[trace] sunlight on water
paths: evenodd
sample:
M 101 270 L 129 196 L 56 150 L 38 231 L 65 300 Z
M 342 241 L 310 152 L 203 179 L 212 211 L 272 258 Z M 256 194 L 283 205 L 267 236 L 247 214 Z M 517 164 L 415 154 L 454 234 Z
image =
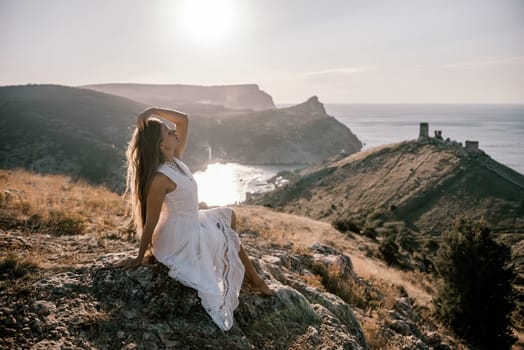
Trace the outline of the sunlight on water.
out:
M 196 172 L 194 176 L 198 184 L 198 191 L 199 201 L 211 206 L 220 205 L 228 205 L 243 202 L 246 198 L 246 192 L 261 192 L 273 189 L 273 185 L 268 183 L 267 180 L 282 170 L 292 170 L 297 168 L 297 166 L 251 166 L 234 163 L 214 163 L 208 165 L 207 170 Z
M 197 172 L 194 176 L 198 184 L 198 191 L 199 201 L 205 202 L 209 205 L 225 205 L 234 203 L 239 200 L 238 187 L 238 179 L 232 167 L 224 164 L 215 163 L 217 164 L 210 164 L 204 172 Z

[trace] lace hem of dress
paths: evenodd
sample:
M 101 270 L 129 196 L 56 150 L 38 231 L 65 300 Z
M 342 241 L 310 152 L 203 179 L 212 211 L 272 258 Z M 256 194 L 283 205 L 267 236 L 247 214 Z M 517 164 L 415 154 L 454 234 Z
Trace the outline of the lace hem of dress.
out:
M 233 326 L 234 320 L 233 312 L 238 307 L 239 303 L 238 298 L 244 275 L 244 267 L 238 255 L 240 244 L 237 234 L 230 226 L 223 223 L 217 217 L 216 225 L 224 237 L 224 244 L 221 250 L 223 268 L 222 275 L 223 289 L 220 303 L 214 304 L 210 301 L 218 299 L 216 295 L 200 289 L 203 287 L 194 281 L 189 280 L 177 271 L 176 266 L 169 266 L 170 270 L 169 275 L 184 285 L 197 290 L 203 306 L 205 310 L 219 328 L 225 331 L 229 330 Z
M 233 312 L 239 304 L 238 297 L 242 283 L 244 272 L 244 268 L 238 255 L 240 244 L 235 231 L 231 229 L 229 225 L 226 225 L 217 220 L 217 227 L 222 233 L 225 239 L 224 250 L 222 258 L 222 262 L 224 267 L 223 276 L 223 303 L 217 308 L 205 307 L 206 311 L 218 326 L 223 330 L 229 330 L 233 324 Z

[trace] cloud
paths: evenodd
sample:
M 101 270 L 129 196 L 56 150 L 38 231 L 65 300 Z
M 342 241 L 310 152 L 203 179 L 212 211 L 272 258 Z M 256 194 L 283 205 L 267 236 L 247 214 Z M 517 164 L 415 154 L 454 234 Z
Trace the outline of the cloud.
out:
M 379 69 L 381 66 L 368 65 L 370 66 L 364 66 L 350 67 L 329 69 L 311 72 L 308 72 L 300 74 L 301 77 L 306 78 L 306 80 L 321 80 L 337 78 L 345 78 L 346 76 L 365 72 Z
M 524 56 L 514 56 L 512 57 L 505 57 L 496 59 L 488 60 L 480 60 L 466 61 L 449 64 L 443 65 L 439 68 L 445 69 L 449 69 L 466 70 L 483 68 L 499 66 L 506 65 L 520 65 L 524 64 Z

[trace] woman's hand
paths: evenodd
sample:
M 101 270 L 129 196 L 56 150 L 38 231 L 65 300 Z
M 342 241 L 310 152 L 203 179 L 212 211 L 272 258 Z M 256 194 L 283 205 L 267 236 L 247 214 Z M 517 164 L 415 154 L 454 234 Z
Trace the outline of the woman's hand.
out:
M 132 269 L 136 269 L 137 267 L 141 265 L 142 259 L 129 257 L 127 258 L 122 260 L 116 263 L 114 266 L 118 268 L 122 268 L 126 270 Z
M 136 123 L 137 128 L 142 129 L 145 127 L 147 120 L 151 115 L 155 114 L 155 108 L 153 107 L 147 109 L 140 114 L 139 114 L 137 118 Z

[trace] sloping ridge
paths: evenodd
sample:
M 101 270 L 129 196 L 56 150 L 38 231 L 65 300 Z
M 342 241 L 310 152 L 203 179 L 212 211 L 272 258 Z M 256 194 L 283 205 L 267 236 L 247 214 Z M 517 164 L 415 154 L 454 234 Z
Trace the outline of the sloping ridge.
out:
M 269 205 L 290 212 L 324 220 L 331 220 L 357 213 L 365 214 L 380 208 L 390 213 L 391 219 L 404 221 L 415 230 L 437 234 L 450 227 L 455 217 L 463 214 L 475 218 L 485 217 L 492 225 L 496 232 L 524 228 L 522 217 L 524 213 L 524 176 L 497 162 L 481 151 L 469 152 L 459 146 L 436 140 L 425 142 L 409 141 L 380 147 L 353 155 L 304 172 L 304 176 L 291 185 L 256 199 L 255 203 Z
M 107 84 L 98 84 L 81 86 L 81 87 L 128 98 L 150 105 L 157 105 L 172 108 L 179 108 L 183 105 L 197 104 L 222 106 L 232 109 L 244 109 L 257 110 L 274 109 L 275 107 L 272 97 L 261 89 L 255 84 L 223 85 L 219 86 L 207 86 L 176 84 L 140 84 L 118 83 L 111 83 Z
M 95 183 L 103 183 L 113 190 L 122 190 L 124 182 L 124 152 L 132 131 L 136 116 L 147 106 L 126 98 L 86 89 L 55 85 L 0 86 L 0 168 L 23 168 L 42 173 L 63 173 Z M 261 111 L 227 111 L 222 107 L 221 113 L 191 113 L 191 134 L 184 160 L 193 170 L 205 168 L 207 163 L 219 160 L 248 164 L 312 164 L 340 152 L 354 153 L 361 148 L 361 143 L 351 131 L 335 119 L 326 114 L 323 106 L 315 96 L 302 104 L 285 109 L 272 109 Z
M 112 188 L 122 187 L 124 150 L 137 114 L 143 109 L 144 105 L 128 99 L 89 90 L 57 85 L 0 86 L 0 149 L 1 168 L 24 168 L 43 173 L 65 173 L 75 177 L 80 176 L 95 183 L 105 183 Z

